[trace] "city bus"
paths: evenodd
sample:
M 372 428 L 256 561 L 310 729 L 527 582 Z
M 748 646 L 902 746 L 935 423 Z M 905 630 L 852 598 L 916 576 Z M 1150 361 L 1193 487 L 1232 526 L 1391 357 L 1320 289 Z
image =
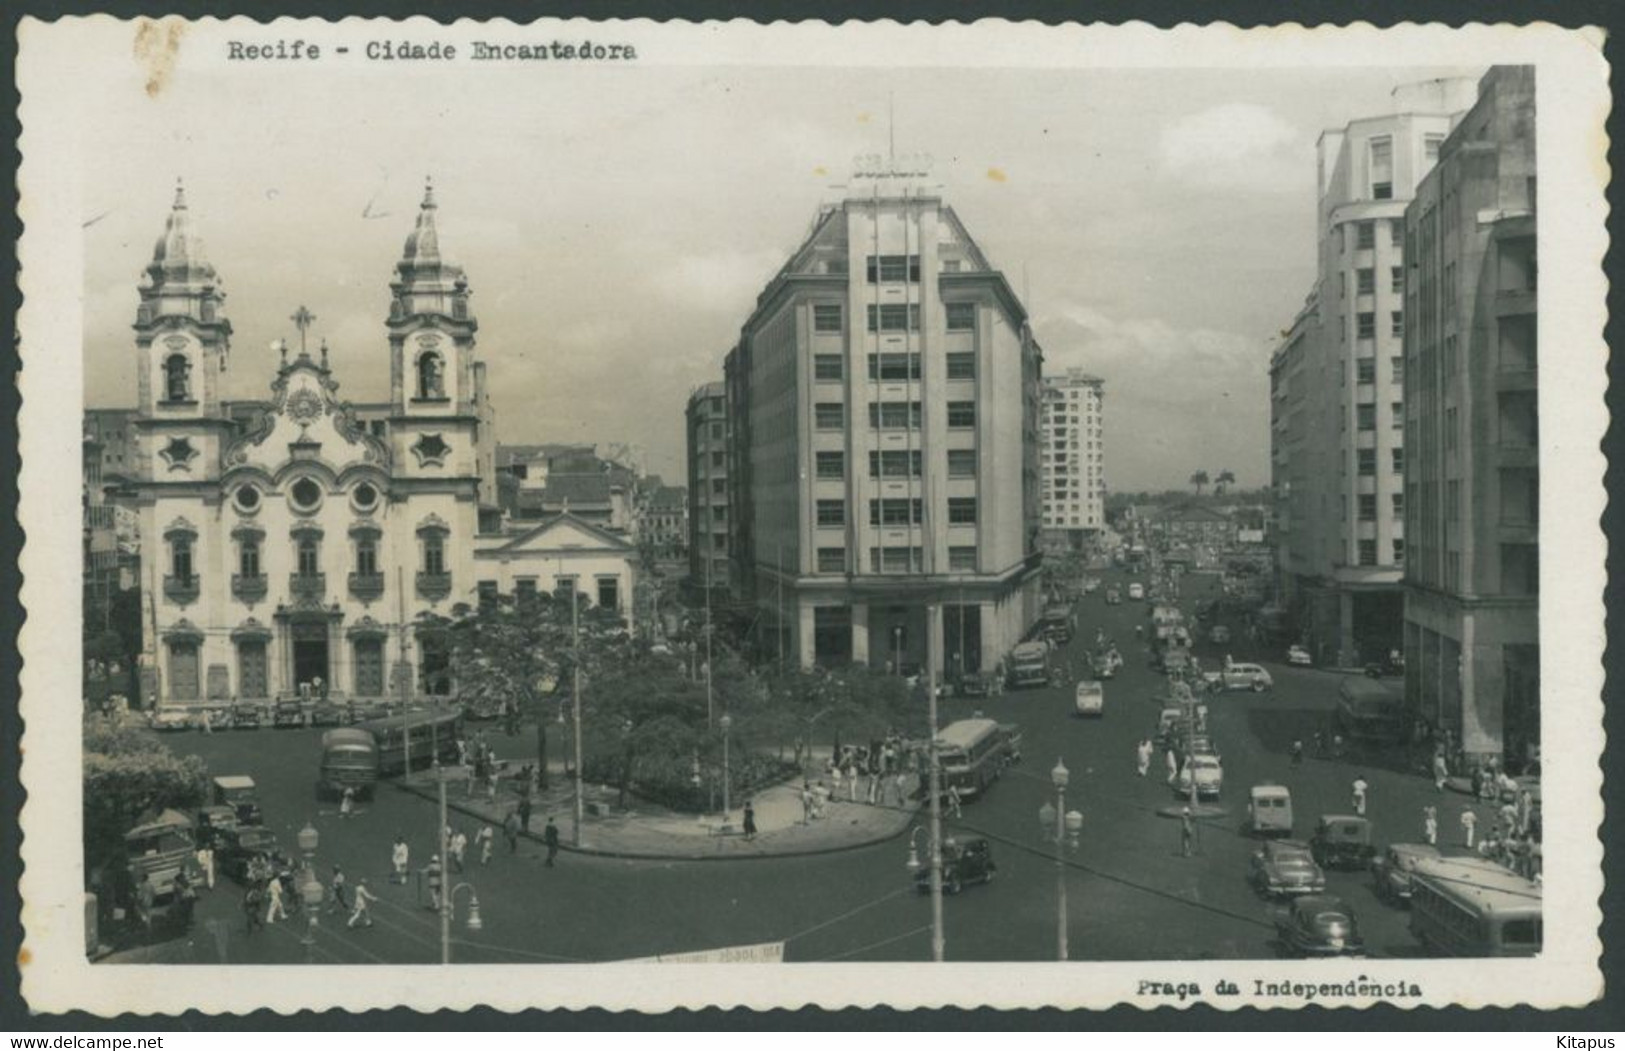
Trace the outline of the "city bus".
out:
M 1044 642 L 1035 641 L 1018 644 L 1011 652 L 1009 659 L 1008 683 L 1013 687 L 1047 685 L 1049 681 L 1049 670 L 1048 666 L 1049 648 Z
M 395 776 L 406 772 L 409 759 L 411 769 L 419 770 L 427 768 L 437 756 L 442 763 L 456 762 L 458 754 L 456 740 L 462 736 L 463 715 L 460 708 L 451 710 L 415 710 L 358 724 L 356 728 L 371 735 L 376 745 L 378 777 Z
M 1404 740 L 1403 702 L 1399 694 L 1384 684 L 1363 676 L 1349 676 L 1340 687 L 1334 722 L 1340 730 L 1354 740 L 1372 743 L 1393 743 Z
M 356 794 L 363 798 L 371 798 L 379 772 L 379 754 L 377 740 L 374 734 L 360 728 L 340 728 L 325 732 L 321 739 L 322 751 L 317 789 L 318 797 L 341 795 L 346 788 L 354 789 Z
M 1008 758 L 1010 733 L 993 719 L 972 718 L 954 722 L 943 729 L 937 736 L 937 756 L 942 778 L 942 791 L 956 787 L 961 800 L 978 798 L 990 782 L 999 777 Z
M 1411 931 L 1432 954 L 1463 957 L 1530 957 L 1541 952 L 1543 933 L 1541 886 L 1488 860 L 1476 858 L 1419 859 L 1411 879 Z

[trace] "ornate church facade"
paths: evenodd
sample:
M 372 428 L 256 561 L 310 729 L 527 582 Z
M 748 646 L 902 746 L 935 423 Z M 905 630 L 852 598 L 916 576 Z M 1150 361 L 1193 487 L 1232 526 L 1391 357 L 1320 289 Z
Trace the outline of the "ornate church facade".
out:
M 308 684 L 333 696 L 363 700 L 445 690 L 445 653 L 412 628 L 420 612 L 450 610 L 484 592 L 476 567 L 477 547 L 515 547 L 495 511 L 494 424 L 463 270 L 441 257 L 432 189 L 427 191 L 393 276 L 386 322 L 391 381 L 388 408 L 363 419 L 339 396 L 325 341 L 316 344 L 305 308 L 295 313 L 297 347 L 279 341 L 269 398 L 252 423 L 233 419 L 221 397 L 232 332 L 221 282 L 206 256 L 180 189 L 141 284 L 134 330 L 138 363 L 136 480 L 125 496 L 139 514 L 143 550 L 144 692 L 150 704 L 269 701 Z

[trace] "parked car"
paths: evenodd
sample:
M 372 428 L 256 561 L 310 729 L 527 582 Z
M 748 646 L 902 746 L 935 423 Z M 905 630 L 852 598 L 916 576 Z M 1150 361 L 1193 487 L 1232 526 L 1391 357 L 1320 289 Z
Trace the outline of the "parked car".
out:
M 959 694 L 963 697 L 986 697 L 992 695 L 996 688 L 997 677 L 994 673 L 982 672 L 966 674 L 961 678 L 959 686 Z
M 1371 826 L 1369 820 L 1363 817 L 1348 815 L 1323 815 L 1318 822 L 1310 843 L 1316 862 L 1326 868 L 1363 869 L 1370 864 L 1375 854 L 1375 849 L 1371 841 Z
M 264 823 L 257 795 L 257 787 L 251 777 L 239 775 L 214 777 L 212 799 L 213 805 L 233 808 L 239 825 L 260 825 Z
M 1342 899 L 1332 895 L 1312 894 L 1297 898 L 1276 917 L 1275 925 L 1280 946 L 1286 953 L 1302 957 L 1364 956 L 1364 944 L 1354 912 Z
M 258 728 L 261 724 L 261 714 L 258 706 L 251 704 L 237 704 L 231 708 L 231 725 L 235 728 Z
M 1313 661 L 1307 649 L 1301 646 L 1294 645 L 1289 647 L 1287 654 L 1287 662 L 1292 665 L 1305 666 L 1312 666 Z
M 942 846 L 942 886 L 945 893 L 958 894 L 966 884 L 991 882 L 997 867 L 992 857 L 990 845 L 986 839 L 977 839 L 961 844 L 949 838 Z M 922 893 L 930 892 L 930 865 L 922 865 L 915 875 L 915 888 Z
M 1315 861 L 1309 845 L 1301 841 L 1286 839 L 1266 842 L 1251 856 L 1249 864 L 1249 880 L 1257 892 L 1267 897 L 1273 897 L 1323 893 L 1326 885 L 1324 872 Z
M 303 727 L 305 723 L 305 710 L 300 698 L 296 696 L 278 697 L 273 706 L 271 722 L 273 727 Z
M 1115 587 L 1110 587 L 1106 589 L 1105 598 L 1106 605 L 1115 605 L 1120 604 L 1122 600 L 1121 591 Z
M 239 827 L 237 813 L 233 807 L 224 805 L 206 805 L 197 810 L 195 832 L 198 846 L 208 845 L 218 849 L 227 830 L 233 830 Z
M 1223 778 L 1222 764 L 1218 756 L 1207 754 L 1193 754 L 1186 762 L 1180 771 L 1177 779 L 1176 790 L 1180 795 L 1188 795 L 1191 789 L 1191 782 L 1194 775 L 1197 796 L 1202 797 L 1218 797 L 1221 793 Z
M 314 727 L 325 727 L 340 726 L 347 723 L 349 715 L 348 706 L 329 700 L 318 700 L 313 706 L 310 713 L 310 725 Z
M 1145 599 L 1145 590 L 1143 585 L 1138 582 L 1133 582 L 1128 585 L 1128 598 L 1132 601 L 1138 601 Z

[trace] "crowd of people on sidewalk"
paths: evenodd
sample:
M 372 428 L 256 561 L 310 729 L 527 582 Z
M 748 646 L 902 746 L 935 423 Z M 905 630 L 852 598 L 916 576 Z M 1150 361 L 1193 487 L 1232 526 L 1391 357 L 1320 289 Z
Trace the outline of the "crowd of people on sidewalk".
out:
M 899 734 L 893 732 L 867 746 L 839 746 L 825 762 L 823 776 L 816 780 L 804 778 L 800 794 L 803 814 L 802 825 L 824 818 L 831 803 L 838 802 L 897 808 L 905 807 L 917 792 L 921 762 L 918 750 L 907 745 Z

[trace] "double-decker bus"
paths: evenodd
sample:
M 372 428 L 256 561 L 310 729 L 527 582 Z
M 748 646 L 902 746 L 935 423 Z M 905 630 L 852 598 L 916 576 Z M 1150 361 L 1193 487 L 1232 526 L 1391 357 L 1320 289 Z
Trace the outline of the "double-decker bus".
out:
M 458 754 L 455 741 L 462 735 L 463 714 L 460 708 L 452 710 L 414 710 L 361 723 L 356 728 L 372 735 L 376 745 L 378 776 L 393 776 L 405 773 L 409 767 L 415 770 L 428 767 L 437 756 L 442 763 L 454 762 Z
M 1049 647 L 1043 642 L 1019 643 L 1011 652 L 1008 664 L 1008 681 L 1012 687 L 1048 685 L 1049 679 Z
M 1411 931 L 1431 953 L 1449 956 L 1532 956 L 1541 952 L 1543 936 L 1542 887 L 1484 858 L 1418 860 L 1411 881 Z
M 937 735 L 937 756 L 943 792 L 954 787 L 962 800 L 977 799 L 990 783 L 999 777 L 1010 756 L 1011 730 L 1019 738 L 1019 730 L 1012 727 L 1003 727 L 993 719 L 974 718 L 952 722 Z

